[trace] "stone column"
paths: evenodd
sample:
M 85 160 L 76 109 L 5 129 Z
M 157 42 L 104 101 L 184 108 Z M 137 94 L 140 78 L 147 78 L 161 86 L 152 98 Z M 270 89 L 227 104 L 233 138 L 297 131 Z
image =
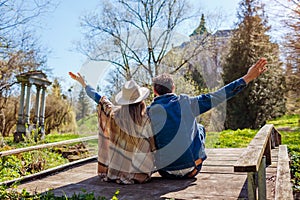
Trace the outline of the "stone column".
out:
M 24 106 L 25 90 L 25 83 L 22 82 L 21 85 L 20 103 L 19 107 L 18 120 L 18 124 L 23 124 L 24 126 Z
M 36 94 L 35 109 L 34 124 L 36 127 L 34 128 L 38 128 L 39 122 L 39 117 L 40 101 L 40 92 L 41 86 L 37 85 L 36 86 L 37 91 Z
M 33 123 L 34 133 L 34 137 L 35 141 L 37 141 L 39 132 L 39 118 L 40 102 L 40 91 L 41 87 L 40 85 L 36 85 L 36 91 L 37 89 L 36 93 L 35 108 L 35 113 L 33 122 L 34 124 Z
M 26 137 L 29 137 L 30 131 L 31 130 L 30 123 L 30 109 L 31 93 L 31 83 L 27 83 L 27 88 L 26 101 L 25 120 L 26 131 L 25 133 Z
M 46 103 L 45 102 L 46 98 L 45 97 L 46 87 L 42 87 L 41 99 L 41 103 L 39 117 L 39 124 L 40 128 L 39 132 L 41 139 L 44 139 L 45 135 L 44 124 L 45 106 Z
M 20 106 L 18 116 L 17 125 L 17 129 L 14 134 L 16 143 L 24 140 L 24 134 L 27 138 L 32 137 L 31 131 L 34 131 L 34 136 L 33 134 L 35 140 L 39 139 L 39 134 L 41 134 L 41 138 L 43 138 L 45 134 L 44 131 L 44 124 L 45 102 L 45 91 L 47 86 L 51 85 L 51 82 L 47 78 L 46 74 L 39 70 L 31 71 L 22 73 L 16 76 L 17 79 L 21 86 Z M 35 85 L 36 87 L 35 112 L 32 121 L 32 125 L 31 123 L 30 113 L 31 99 L 31 86 Z
M 24 118 L 24 106 L 25 92 L 25 88 L 26 86 L 24 82 L 22 82 L 21 85 L 21 89 L 20 100 L 19 109 L 17 125 L 16 132 L 14 134 L 14 142 L 18 142 L 23 141 L 23 137 L 26 132 L 26 130 Z

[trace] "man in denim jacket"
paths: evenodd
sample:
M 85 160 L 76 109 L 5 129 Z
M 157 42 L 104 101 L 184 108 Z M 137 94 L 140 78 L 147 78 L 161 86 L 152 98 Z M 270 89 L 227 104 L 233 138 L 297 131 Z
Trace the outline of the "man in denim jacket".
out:
M 267 69 L 266 66 L 267 62 L 265 58 L 261 58 L 256 64 L 250 67 L 246 75 L 232 82 L 215 92 L 192 97 L 183 94 L 179 95 L 174 94 L 175 88 L 173 80 L 170 75 L 166 74 L 159 75 L 153 79 L 153 92 L 157 96 L 147 110 L 150 118 L 155 141 L 156 149 L 155 156 L 156 168 L 162 177 L 171 178 L 191 178 L 196 176 L 199 172 L 202 166 L 202 162 L 206 159 L 204 144 L 206 135 L 204 127 L 196 122 L 196 117 L 225 101 L 233 97 L 246 87 L 248 83 L 256 78 Z

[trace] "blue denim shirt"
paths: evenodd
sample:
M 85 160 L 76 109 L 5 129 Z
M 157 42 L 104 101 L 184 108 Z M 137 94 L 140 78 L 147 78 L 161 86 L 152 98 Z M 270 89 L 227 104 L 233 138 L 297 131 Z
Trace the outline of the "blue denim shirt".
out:
M 215 92 L 192 97 L 185 95 L 178 95 L 171 93 L 156 97 L 152 103 L 147 109 L 148 114 L 150 118 L 156 146 L 157 150 L 155 156 L 157 169 L 168 170 L 177 170 L 195 166 L 195 160 L 202 158 L 202 161 L 206 159 L 205 151 L 203 154 L 202 140 L 197 123 L 196 117 L 234 96 L 247 86 L 245 80 L 241 78 L 235 81 L 234 81 Z
M 101 96 L 94 88 L 89 85 L 88 84 L 85 88 L 85 90 L 88 96 L 92 99 L 98 104 L 101 98 Z

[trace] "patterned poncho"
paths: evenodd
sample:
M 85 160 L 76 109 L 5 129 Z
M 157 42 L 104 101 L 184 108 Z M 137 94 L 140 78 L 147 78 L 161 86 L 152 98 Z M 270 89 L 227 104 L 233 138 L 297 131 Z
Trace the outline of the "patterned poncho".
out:
M 99 147 L 98 154 L 98 174 L 103 181 L 114 181 L 118 183 L 126 184 L 141 183 L 149 181 L 154 167 L 153 153 L 154 149 L 154 142 L 151 129 L 150 122 L 146 114 L 144 117 L 142 125 L 137 125 L 130 117 L 128 109 L 122 109 L 122 107 L 116 106 L 110 102 L 107 98 L 102 97 L 98 105 L 99 138 L 98 143 Z

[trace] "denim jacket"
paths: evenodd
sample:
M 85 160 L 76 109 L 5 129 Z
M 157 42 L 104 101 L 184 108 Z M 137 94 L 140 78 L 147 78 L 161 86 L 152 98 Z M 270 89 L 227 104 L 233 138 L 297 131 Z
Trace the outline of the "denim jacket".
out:
M 85 90 L 88 96 L 98 104 L 101 98 L 101 96 L 94 88 L 89 85 L 88 84 L 85 88 Z
M 159 170 L 176 170 L 183 169 L 195 166 L 195 161 L 200 158 L 205 161 L 206 155 L 202 152 L 205 147 L 202 147 L 203 143 L 196 120 L 196 117 L 225 101 L 233 97 L 246 87 L 246 83 L 242 77 L 232 82 L 215 92 L 192 97 L 182 94 L 183 95 L 178 95 L 171 93 L 156 97 L 152 103 L 147 109 L 148 114 L 151 120 L 152 129 L 154 136 L 156 147 L 155 160 L 156 158 L 156 168 Z

